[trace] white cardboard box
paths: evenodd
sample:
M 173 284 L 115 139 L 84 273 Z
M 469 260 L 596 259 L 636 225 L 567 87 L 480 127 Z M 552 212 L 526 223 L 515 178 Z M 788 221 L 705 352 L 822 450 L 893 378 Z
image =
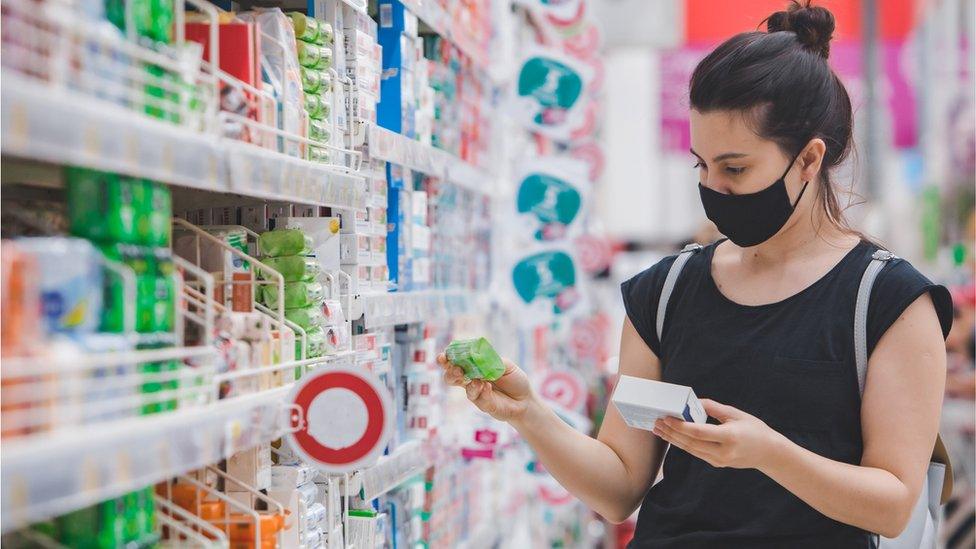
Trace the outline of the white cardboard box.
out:
M 690 387 L 629 376 L 621 375 L 613 395 L 612 400 L 627 424 L 632 427 L 651 431 L 657 418 L 670 416 L 698 423 L 705 423 L 707 415 L 694 392 Z

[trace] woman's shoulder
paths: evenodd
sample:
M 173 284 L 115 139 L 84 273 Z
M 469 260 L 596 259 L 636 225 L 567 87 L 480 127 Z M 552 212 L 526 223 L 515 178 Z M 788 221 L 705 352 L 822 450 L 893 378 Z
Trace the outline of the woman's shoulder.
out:
M 871 292 L 868 311 L 868 330 L 869 348 L 873 348 L 876 343 L 887 330 L 913 302 L 926 293 L 930 296 L 941 325 L 943 334 L 947 335 L 952 323 L 952 306 L 951 295 L 946 287 L 934 282 L 912 263 L 890 251 L 891 255 L 878 275 Z M 873 242 L 867 242 L 863 249 L 863 259 L 861 263 L 865 269 L 878 252 L 889 252 Z

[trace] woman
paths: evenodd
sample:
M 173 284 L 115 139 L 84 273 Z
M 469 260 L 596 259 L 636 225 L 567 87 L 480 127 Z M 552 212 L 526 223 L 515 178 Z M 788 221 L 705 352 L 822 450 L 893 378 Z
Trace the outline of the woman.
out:
M 700 192 L 705 212 L 727 238 L 691 256 L 672 293 L 660 342 L 655 331 L 657 300 L 674 257 L 665 259 L 621 285 L 627 315 L 622 332 L 619 373 L 692 386 L 712 419 L 707 425 L 660 420 L 653 433 L 627 427 L 612 405 L 596 440 L 574 431 L 540 401 L 520 368 L 508 362 L 506 375 L 494 383 L 464 380 L 461 370 L 439 356 L 447 383 L 465 386 L 468 398 L 484 411 L 513 425 L 534 449 L 548 471 L 570 491 L 611 522 L 622 522 L 641 506 L 632 547 L 869 547 L 871 532 L 894 538 L 904 527 L 920 491 L 936 437 L 945 378 L 944 337 L 951 322 L 950 296 L 902 260 L 889 261 L 875 283 L 868 317 L 869 366 L 863 398 L 859 397 L 854 360 L 853 315 L 858 283 L 876 247 L 846 226 L 830 175 L 851 147 L 852 111 L 848 94 L 827 63 L 834 20 L 829 10 L 796 3 L 767 19 L 768 32 L 745 32 L 725 42 L 698 64 L 690 84 L 692 154 L 700 175 Z M 651 487 L 663 459 L 663 480 Z

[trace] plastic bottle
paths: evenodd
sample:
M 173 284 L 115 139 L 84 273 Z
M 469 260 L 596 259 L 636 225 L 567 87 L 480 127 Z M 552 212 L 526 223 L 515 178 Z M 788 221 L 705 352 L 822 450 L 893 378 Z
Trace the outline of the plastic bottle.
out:
M 324 299 L 324 291 L 322 285 L 317 282 L 300 282 L 285 283 L 284 289 L 285 299 L 284 298 L 285 308 L 297 308 L 321 304 Z M 273 285 L 262 285 L 263 301 L 269 308 L 274 309 L 278 307 L 278 295 L 277 286 Z
M 452 341 L 445 352 L 450 361 L 463 369 L 467 378 L 474 379 L 483 379 L 489 381 L 494 381 L 500 378 L 505 372 L 505 367 L 500 357 L 488 340 L 482 337 L 473 339 Z
M 275 229 L 277 230 L 267 231 L 261 234 L 258 241 L 260 251 L 263 256 L 274 257 L 297 255 L 307 255 L 311 251 L 313 244 L 312 239 L 299 229 Z
M 314 257 L 295 255 L 290 256 L 276 257 L 269 257 L 261 260 L 264 264 L 278 272 L 284 277 L 285 282 L 312 281 L 321 271 L 320 265 Z

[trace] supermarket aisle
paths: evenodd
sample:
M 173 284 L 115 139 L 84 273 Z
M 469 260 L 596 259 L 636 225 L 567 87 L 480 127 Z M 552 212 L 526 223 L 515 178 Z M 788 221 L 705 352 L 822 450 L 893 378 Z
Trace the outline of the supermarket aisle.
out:
M 556 482 L 515 430 L 472 407 L 464 391 L 447 386 L 436 359 L 444 351 L 472 377 L 494 378 L 504 370 L 499 355 L 517 362 L 561 420 L 583 434 L 598 432 L 616 380 L 622 282 L 693 240 L 708 243 L 720 236 L 704 219 L 688 148 L 687 79 L 698 60 L 718 42 L 755 24 L 784 1 L 733 3 L 716 11 L 711 0 L 314 0 L 2 0 L 1 105 L 2 334 L 0 384 L 0 540 L 11 547 L 454 548 L 624 547 L 633 535 L 635 516 L 618 525 L 605 521 Z M 973 103 L 963 91 L 976 71 L 959 71 L 957 86 L 932 59 L 971 60 L 973 39 L 951 10 L 971 10 L 971 0 L 932 4 L 915 19 L 904 17 L 909 1 L 883 9 L 885 85 L 898 91 L 879 127 L 892 129 L 880 157 L 886 165 L 907 166 L 874 192 L 858 223 L 894 242 L 953 292 L 957 328 L 947 344 L 952 360 L 943 434 L 960 466 L 942 534 L 949 547 L 967 546 L 973 536 L 973 464 L 964 459 L 973 442 L 972 260 L 976 237 L 955 220 L 957 204 L 971 204 L 970 128 L 959 123 Z M 848 41 L 836 43 L 837 70 L 852 89 L 871 81 L 858 62 L 862 36 L 845 22 Z M 917 50 L 927 79 L 917 83 L 897 69 Z M 924 93 L 925 81 L 943 81 L 944 93 Z M 845 0 L 846 14 L 862 9 L 861 1 Z
M 597 97 L 592 81 L 551 57 L 536 56 L 518 78 L 512 68 L 527 46 L 564 40 L 534 35 L 545 23 L 540 13 L 489 0 L 459 3 L 332 0 L 254 8 L 251 3 L 166 0 L 3 1 L 3 219 L 2 527 L 5 545 L 87 547 L 473 547 L 592 544 L 591 515 L 536 468 L 524 445 L 444 387 L 433 358 L 453 340 L 489 334 L 503 353 L 543 354 L 545 341 L 512 319 L 530 308 L 546 318 L 579 306 L 576 266 L 565 251 L 567 238 L 581 234 L 580 185 L 598 176 L 599 154 L 591 124 Z M 523 296 L 522 309 L 498 295 L 510 235 L 499 229 L 513 195 L 505 180 L 518 170 L 528 144 L 551 149 L 571 129 L 582 146 L 560 153 L 554 172 L 544 162 L 519 196 L 530 240 L 563 247 L 523 257 L 510 296 Z M 500 116 L 508 89 L 521 94 L 523 115 L 550 138 L 534 138 L 531 129 Z M 597 62 L 596 49 L 586 49 L 571 66 Z M 567 409 L 586 421 L 580 393 Z M 503 42 L 517 47 L 498 60 L 492 48 Z M 540 486 L 557 504 L 538 500 Z

